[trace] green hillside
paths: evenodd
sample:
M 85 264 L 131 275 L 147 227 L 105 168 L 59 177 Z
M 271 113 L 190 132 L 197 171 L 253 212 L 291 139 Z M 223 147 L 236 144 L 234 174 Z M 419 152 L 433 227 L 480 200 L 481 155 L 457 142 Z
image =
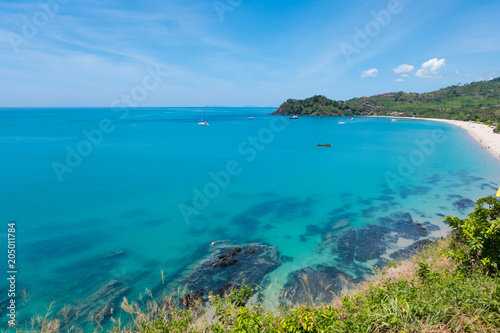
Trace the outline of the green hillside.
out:
M 273 114 L 278 115 L 336 116 L 365 115 L 391 115 L 398 113 L 402 116 L 414 116 L 426 118 L 438 118 L 487 122 L 495 123 L 500 121 L 500 77 L 492 80 L 476 82 L 461 86 L 456 85 L 423 94 L 398 92 L 388 93 L 367 97 L 354 98 L 346 101 L 335 101 L 322 96 L 316 96 L 302 100 L 289 99 L 278 108 Z

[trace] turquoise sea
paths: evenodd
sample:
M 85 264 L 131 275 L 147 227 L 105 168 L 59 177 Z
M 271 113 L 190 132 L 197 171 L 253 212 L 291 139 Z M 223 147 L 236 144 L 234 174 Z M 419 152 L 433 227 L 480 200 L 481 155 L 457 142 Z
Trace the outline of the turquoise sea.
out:
M 321 250 L 322 235 L 306 233 L 308 226 L 324 227 L 336 216 L 347 216 L 341 223 L 360 228 L 393 213 L 408 212 L 416 222 L 429 222 L 440 227 L 432 236 L 437 237 L 447 232 L 442 215 L 465 216 L 470 210 L 456 205 L 457 199 L 473 199 L 495 194 L 500 184 L 500 163 L 462 130 L 444 123 L 411 119 L 302 117 L 296 120 L 269 115 L 275 108 L 146 108 L 114 110 L 107 108 L 30 108 L 0 109 L 0 195 L 1 247 L 7 248 L 7 222 L 16 221 L 16 289 L 18 320 L 22 323 L 35 313 L 45 313 L 45 307 L 54 300 L 56 310 L 65 304 L 75 304 L 111 280 L 121 281 L 130 289 L 126 297 L 133 300 L 162 284 L 162 270 L 166 283 L 173 281 L 212 250 L 211 244 L 240 244 L 262 242 L 276 246 L 287 260 L 267 277 L 284 285 L 290 272 L 316 265 L 338 266 L 335 255 Z M 21 305 L 23 288 L 31 297 L 26 306 Z M 4 282 L 0 302 L 6 301 L 8 285 Z M 2 302 L 2 325 L 6 322 L 6 308 Z M 202 127 L 197 124 L 202 118 L 211 125 Z M 317 147 L 316 143 L 330 143 L 332 147 Z M 337 267 L 355 275 L 351 267 Z

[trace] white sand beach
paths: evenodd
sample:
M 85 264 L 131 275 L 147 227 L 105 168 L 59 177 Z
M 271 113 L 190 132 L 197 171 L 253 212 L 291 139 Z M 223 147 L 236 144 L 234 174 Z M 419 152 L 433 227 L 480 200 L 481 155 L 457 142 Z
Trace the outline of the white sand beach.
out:
M 492 155 L 498 159 L 500 159 L 500 134 L 493 132 L 493 127 L 473 122 L 469 122 L 454 120 L 443 119 L 421 118 L 415 118 L 418 119 L 445 122 L 461 128 L 467 131 L 470 136 L 471 136 L 486 148 Z

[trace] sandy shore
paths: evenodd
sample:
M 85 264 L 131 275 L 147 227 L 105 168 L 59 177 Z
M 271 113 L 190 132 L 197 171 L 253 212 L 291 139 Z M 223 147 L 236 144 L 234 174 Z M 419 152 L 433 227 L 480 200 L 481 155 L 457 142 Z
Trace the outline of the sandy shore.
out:
M 448 123 L 461 128 L 467 131 L 470 136 L 472 137 L 482 145 L 495 157 L 500 160 L 500 134 L 493 132 L 493 128 L 489 126 L 472 122 L 468 122 L 455 120 L 442 119 L 422 118 L 417 118 L 415 119 L 438 121 Z
M 454 120 L 443 119 L 427 118 L 400 117 L 382 116 L 369 116 L 372 117 L 391 118 L 409 120 L 407 119 L 438 121 L 448 123 L 455 126 L 459 127 L 463 129 L 486 149 L 496 158 L 500 161 L 500 134 L 493 132 L 493 127 L 473 122 L 469 122 Z

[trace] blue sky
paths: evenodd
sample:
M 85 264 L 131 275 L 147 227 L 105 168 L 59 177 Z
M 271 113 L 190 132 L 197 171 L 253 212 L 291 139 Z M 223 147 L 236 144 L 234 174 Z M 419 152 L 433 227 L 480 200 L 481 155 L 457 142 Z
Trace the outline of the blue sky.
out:
M 136 106 L 278 106 L 288 98 L 305 98 L 318 94 L 339 100 L 391 91 L 424 92 L 455 84 L 489 79 L 500 75 L 500 2 L 496 0 L 429 0 L 349 1 L 319 0 L 310 1 L 218 0 L 171 0 L 115 1 L 38 0 L 34 1 L 0 1 L 0 107 L 45 106 L 107 107 L 129 94 Z

